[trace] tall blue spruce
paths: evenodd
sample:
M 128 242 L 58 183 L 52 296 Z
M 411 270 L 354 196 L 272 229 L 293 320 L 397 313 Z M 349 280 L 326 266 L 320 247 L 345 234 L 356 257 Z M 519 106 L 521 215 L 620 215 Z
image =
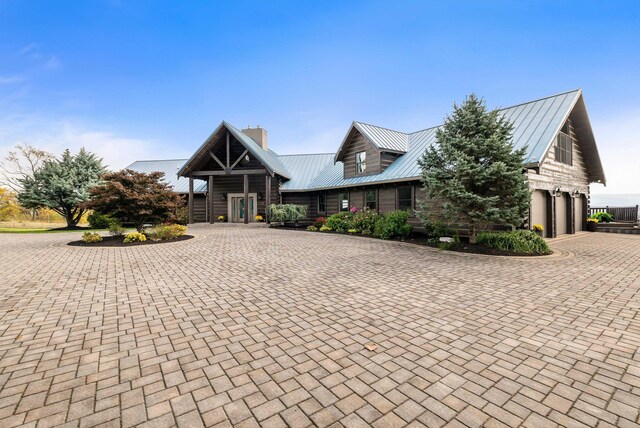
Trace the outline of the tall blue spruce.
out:
M 437 129 L 434 144 L 429 147 L 418 162 L 422 170 L 422 182 L 428 198 L 422 202 L 422 220 L 429 225 L 438 222 L 452 225 L 468 225 L 470 242 L 475 244 L 477 232 L 493 225 L 521 225 L 530 206 L 530 194 L 523 169 L 526 148 L 515 149 L 512 142 L 513 125 L 496 110 L 489 111 L 483 99 L 472 94 L 460 105 L 454 104 L 452 115 L 446 117 L 444 125 Z

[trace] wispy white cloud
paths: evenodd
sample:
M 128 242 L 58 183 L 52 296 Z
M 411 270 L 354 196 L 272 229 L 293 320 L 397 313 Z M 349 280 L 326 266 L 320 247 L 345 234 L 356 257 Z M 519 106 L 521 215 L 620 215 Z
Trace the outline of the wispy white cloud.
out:
M 47 69 L 54 69 L 61 68 L 63 64 L 61 60 L 55 55 L 50 53 L 43 52 L 40 43 L 32 42 L 20 49 L 19 52 L 20 55 L 27 58 L 33 62 L 37 63 L 41 65 Z
M 99 156 L 110 169 L 121 169 L 136 160 L 149 158 L 157 144 L 148 140 L 124 136 L 108 130 L 94 129 L 76 121 L 66 120 L 48 121 L 32 116 L 14 115 L 0 119 L 0 157 L 4 157 L 11 148 L 18 144 L 27 143 L 56 155 L 60 154 L 66 149 L 76 152 L 83 147 Z
M 1 76 L 0 74 L 0 85 L 10 85 L 20 83 L 24 81 L 25 79 L 21 76 Z

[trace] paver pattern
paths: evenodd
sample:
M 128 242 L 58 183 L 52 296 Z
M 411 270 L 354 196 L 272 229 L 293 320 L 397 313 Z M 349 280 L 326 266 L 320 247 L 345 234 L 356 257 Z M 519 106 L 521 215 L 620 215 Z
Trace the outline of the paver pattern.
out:
M 516 259 L 456 254 L 403 244 L 362 238 L 239 226 L 216 225 L 191 227 L 196 239 L 176 243 L 128 248 L 81 248 L 64 246 L 77 234 L 0 235 L 0 428 L 19 426 L 181 426 L 292 426 L 398 427 L 403 426 L 639 426 L 640 398 L 640 236 L 589 234 L 552 243 L 564 255 L 545 259 Z M 376 351 L 366 350 L 364 344 L 376 343 Z

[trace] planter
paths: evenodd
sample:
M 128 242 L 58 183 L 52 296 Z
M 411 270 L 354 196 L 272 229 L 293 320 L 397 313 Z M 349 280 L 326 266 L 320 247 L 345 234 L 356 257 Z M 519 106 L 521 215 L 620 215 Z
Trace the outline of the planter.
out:
M 594 222 L 587 222 L 587 231 L 592 232 L 596 232 L 597 230 L 598 224 Z

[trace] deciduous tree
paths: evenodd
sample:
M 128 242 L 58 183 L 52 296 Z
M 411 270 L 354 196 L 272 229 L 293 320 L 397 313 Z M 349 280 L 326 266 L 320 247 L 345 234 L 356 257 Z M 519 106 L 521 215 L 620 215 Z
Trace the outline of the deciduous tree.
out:
M 103 183 L 91 190 L 91 200 L 85 205 L 103 214 L 107 214 L 117 219 L 122 223 L 128 222 L 133 223 L 138 231 L 142 230 L 144 224 L 155 224 L 173 220 L 177 210 L 183 203 L 182 198 L 172 191 L 172 187 L 163 181 L 164 173 L 160 172 L 142 173 L 126 169 L 120 171 L 108 173 L 102 176 Z
M 530 204 L 530 194 L 523 169 L 526 148 L 515 149 L 512 140 L 512 125 L 497 110 L 489 111 L 483 100 L 472 94 L 459 106 L 454 104 L 453 113 L 445 119 L 445 124 L 436 130 L 435 143 L 429 147 L 419 161 L 422 171 L 422 181 L 428 198 L 422 202 L 422 219 L 429 224 L 443 219 L 450 224 L 469 224 L 470 243 L 475 243 L 477 231 L 494 224 L 521 225 Z

